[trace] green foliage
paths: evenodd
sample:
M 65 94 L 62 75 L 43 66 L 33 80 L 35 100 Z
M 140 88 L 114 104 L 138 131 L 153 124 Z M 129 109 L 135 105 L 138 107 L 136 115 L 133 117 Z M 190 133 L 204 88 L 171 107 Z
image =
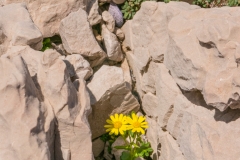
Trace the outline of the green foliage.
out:
M 122 6 L 121 5 L 121 10 L 123 14 L 125 20 L 128 20 L 133 18 L 133 17 L 140 8 L 141 7 L 141 3 L 145 1 L 146 0 L 126 0 Z
M 43 50 L 43 52 L 47 49 L 53 48 L 52 47 L 51 43 L 59 44 L 63 42 L 62 41 L 60 37 L 61 36 L 56 35 L 55 36 L 46 38 L 43 39 L 43 46 L 41 50 L 42 52 Z
M 51 42 L 50 38 L 44 38 L 43 41 L 43 46 L 41 50 L 42 51 L 44 52 L 45 50 L 51 48 Z
M 227 5 L 231 7 L 236 6 L 238 6 L 240 3 L 238 0 L 228 0 L 228 1 Z

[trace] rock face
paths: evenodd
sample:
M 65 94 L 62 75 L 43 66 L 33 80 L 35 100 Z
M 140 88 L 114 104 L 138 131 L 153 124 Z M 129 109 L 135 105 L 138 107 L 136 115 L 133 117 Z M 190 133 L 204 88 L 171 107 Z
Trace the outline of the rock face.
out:
M 110 59 L 110 60 L 118 62 L 122 60 L 123 58 L 122 50 L 121 49 L 121 45 L 118 40 L 117 36 L 109 31 L 105 25 L 103 23 L 102 28 L 102 36 L 105 48 L 106 48 L 108 59 Z
M 14 3 L 25 2 L 32 18 L 37 27 L 39 28 L 42 33 L 44 37 L 50 37 L 56 34 L 59 34 L 59 31 L 60 21 L 67 16 L 72 12 L 76 11 L 80 8 L 84 9 L 84 11 L 89 3 L 89 1 L 77 0 L 68 1 L 62 0 L 52 0 L 48 1 L 44 0 L 31 1 L 27 0 L 3 0 L 3 5 L 8 5 L 6 4 Z M 1 5 L 1 0 L 0 3 Z
M 2 138 L 13 133 L 12 138 L 10 136 L 4 145 L 6 147 L 8 143 L 19 141 L 16 145 L 24 145 L 26 148 L 19 147 L 16 151 L 9 152 L 8 156 L 11 158 L 16 159 L 15 154 L 19 154 L 19 159 L 30 159 L 26 157 L 37 157 L 33 159 L 57 159 L 62 160 L 69 159 L 65 157 L 71 157 L 71 159 L 78 159 L 83 157 L 86 159 L 92 159 L 91 131 L 87 119 L 90 109 L 90 105 L 89 96 L 86 90 L 85 83 L 83 80 L 79 79 L 79 87 L 76 89 L 70 79 L 65 63 L 59 58 L 60 54 L 53 50 L 46 50 L 44 53 L 36 51 L 28 47 L 20 46 L 12 47 L 2 57 L 11 67 L 11 61 L 19 68 L 19 72 L 14 68 L 9 70 L 1 71 L 4 75 L 14 76 L 16 73 L 19 78 L 13 80 L 11 89 L 5 79 L 0 83 L 4 92 L 2 93 L 5 98 L 1 98 L 1 104 L 5 104 L 12 107 L 12 109 L 21 109 L 24 111 L 13 112 L 15 119 L 19 117 L 19 121 L 8 121 L 8 115 L 4 115 L 10 111 L 8 111 L 1 113 L 2 117 L 1 125 L 11 127 L 4 131 L 0 137 Z M 14 100 L 8 105 L 6 99 L 6 98 L 14 95 L 16 91 L 15 99 L 27 99 L 18 103 L 19 102 Z M 19 136 L 13 135 L 19 133 L 16 131 L 22 131 L 18 134 L 25 134 L 27 139 L 24 139 L 24 135 L 18 140 Z M 17 103 L 20 104 L 20 108 L 13 105 Z M 24 128 L 24 132 L 20 129 L 18 127 Z M 7 76 L 9 83 L 11 78 Z M 16 122 L 9 126 L 8 126 L 11 122 Z M 29 86 L 25 86 L 26 82 Z M 29 126 L 29 130 L 25 127 Z M 29 136 L 33 136 L 29 140 Z M 25 65 L 25 68 L 20 67 Z M 22 123 L 25 125 L 21 127 Z M 22 85 L 24 87 L 18 87 Z M 22 149 L 26 151 L 18 150 Z
M 81 55 L 89 60 L 92 67 L 98 65 L 102 63 L 106 56 L 106 54 L 101 48 L 98 44 L 92 32 L 91 26 L 90 25 L 87 19 L 87 14 L 84 10 L 80 8 L 77 12 L 74 12 L 68 15 L 68 17 L 64 18 L 61 22 L 60 28 L 59 30 L 63 43 L 63 45 L 67 52 L 71 54 L 81 54 Z
M 25 4 L 21 3 L 17 3 L 19 4 L 13 4 L 1 7 L 0 10 L 0 18 L 1 16 L 0 23 L 0 56 L 5 53 L 8 47 L 12 45 L 29 45 L 33 48 L 39 51 L 42 47 L 42 35 L 41 33 L 32 21 L 30 17 L 29 13 Z
M 148 117 L 149 127 L 147 134 L 148 139 L 151 143 L 154 150 L 152 158 L 161 160 L 165 159 L 172 160 L 177 159 L 184 160 L 203 159 L 201 160 L 217 159 L 221 160 L 228 159 L 239 159 L 240 155 L 236 149 L 239 147 L 239 138 L 235 137 L 240 131 L 237 126 L 240 124 L 240 111 L 236 108 L 240 108 L 238 80 L 238 49 L 240 43 L 239 34 L 240 21 L 235 19 L 239 16 L 239 8 L 216 8 L 208 10 L 182 3 L 171 2 L 167 4 L 154 2 L 144 2 L 141 7 L 132 20 L 125 23 L 122 29 L 125 34 L 125 38 L 123 44 L 127 49 L 125 52 L 131 69 L 136 80 L 136 89 L 142 102 L 142 108 Z
M 103 65 L 94 75 L 92 80 L 87 86 L 89 90 L 90 95 L 90 99 L 92 107 L 92 112 L 89 117 L 89 121 L 93 135 L 92 136 L 93 139 L 105 133 L 105 129 L 103 127 L 110 114 L 119 113 L 128 113 L 133 110 L 138 111 L 140 106 L 136 98 L 132 94 L 128 84 L 127 85 L 127 80 L 124 80 L 123 70 L 119 67 Z

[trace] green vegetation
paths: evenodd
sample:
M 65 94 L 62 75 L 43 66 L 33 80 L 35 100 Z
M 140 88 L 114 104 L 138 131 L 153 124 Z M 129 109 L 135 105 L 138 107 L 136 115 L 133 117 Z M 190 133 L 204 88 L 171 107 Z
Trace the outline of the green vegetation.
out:
M 42 51 L 44 52 L 47 48 L 48 49 L 52 48 L 52 43 L 57 44 L 63 43 L 62 42 L 62 41 L 60 37 L 61 36 L 56 35 L 55 36 L 46 38 L 43 39 L 43 46 L 41 50 Z

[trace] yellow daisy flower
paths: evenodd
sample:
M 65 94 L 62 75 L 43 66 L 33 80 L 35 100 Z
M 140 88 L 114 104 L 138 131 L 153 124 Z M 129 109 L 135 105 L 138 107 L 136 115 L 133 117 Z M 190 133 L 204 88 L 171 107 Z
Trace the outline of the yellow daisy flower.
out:
M 106 132 L 111 132 L 108 134 L 112 135 L 114 133 L 116 135 L 120 134 L 119 133 L 123 135 L 124 133 L 124 131 L 126 131 L 128 126 L 127 123 L 126 118 L 127 117 L 122 114 L 118 115 L 120 114 L 118 114 L 113 115 L 115 116 L 111 115 L 109 120 L 108 118 L 106 121 L 108 124 L 104 126 L 106 128 Z
M 140 133 L 145 134 L 145 129 L 148 128 L 148 123 L 144 120 L 147 119 L 143 116 L 139 116 L 139 118 L 134 112 L 133 114 L 132 112 L 131 117 L 127 117 L 127 122 L 131 125 L 129 125 L 128 129 L 132 129 L 132 132 L 142 132 Z

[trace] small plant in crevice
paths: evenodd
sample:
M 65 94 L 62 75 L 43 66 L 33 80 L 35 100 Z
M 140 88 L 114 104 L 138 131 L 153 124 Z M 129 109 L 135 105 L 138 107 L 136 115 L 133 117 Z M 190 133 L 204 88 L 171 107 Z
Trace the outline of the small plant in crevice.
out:
M 122 6 L 121 5 L 121 10 L 123 14 L 123 16 L 125 20 L 129 20 L 133 18 L 133 17 L 140 8 L 141 7 L 141 3 L 145 1 L 146 0 L 126 0 Z
M 123 146 L 115 146 L 114 148 L 118 149 L 122 149 L 124 150 L 120 158 L 122 160 L 134 160 L 134 159 L 139 157 L 148 158 L 153 151 L 151 147 L 150 143 L 143 140 L 142 135 L 145 135 L 145 129 L 148 128 L 148 123 L 146 122 L 146 118 L 143 116 L 137 116 L 133 111 L 130 115 L 116 114 L 110 116 L 110 119 L 105 120 L 108 124 L 104 126 L 106 128 L 106 132 L 108 132 L 110 137 L 105 138 L 105 139 L 112 138 L 110 140 L 115 141 L 118 136 L 120 136 L 124 139 L 125 143 Z
M 61 37 L 57 35 L 54 35 L 56 36 L 44 38 L 43 41 L 43 46 L 41 50 L 42 51 L 44 52 L 46 49 L 54 48 L 53 47 L 52 45 L 53 43 L 57 45 L 62 43 Z

